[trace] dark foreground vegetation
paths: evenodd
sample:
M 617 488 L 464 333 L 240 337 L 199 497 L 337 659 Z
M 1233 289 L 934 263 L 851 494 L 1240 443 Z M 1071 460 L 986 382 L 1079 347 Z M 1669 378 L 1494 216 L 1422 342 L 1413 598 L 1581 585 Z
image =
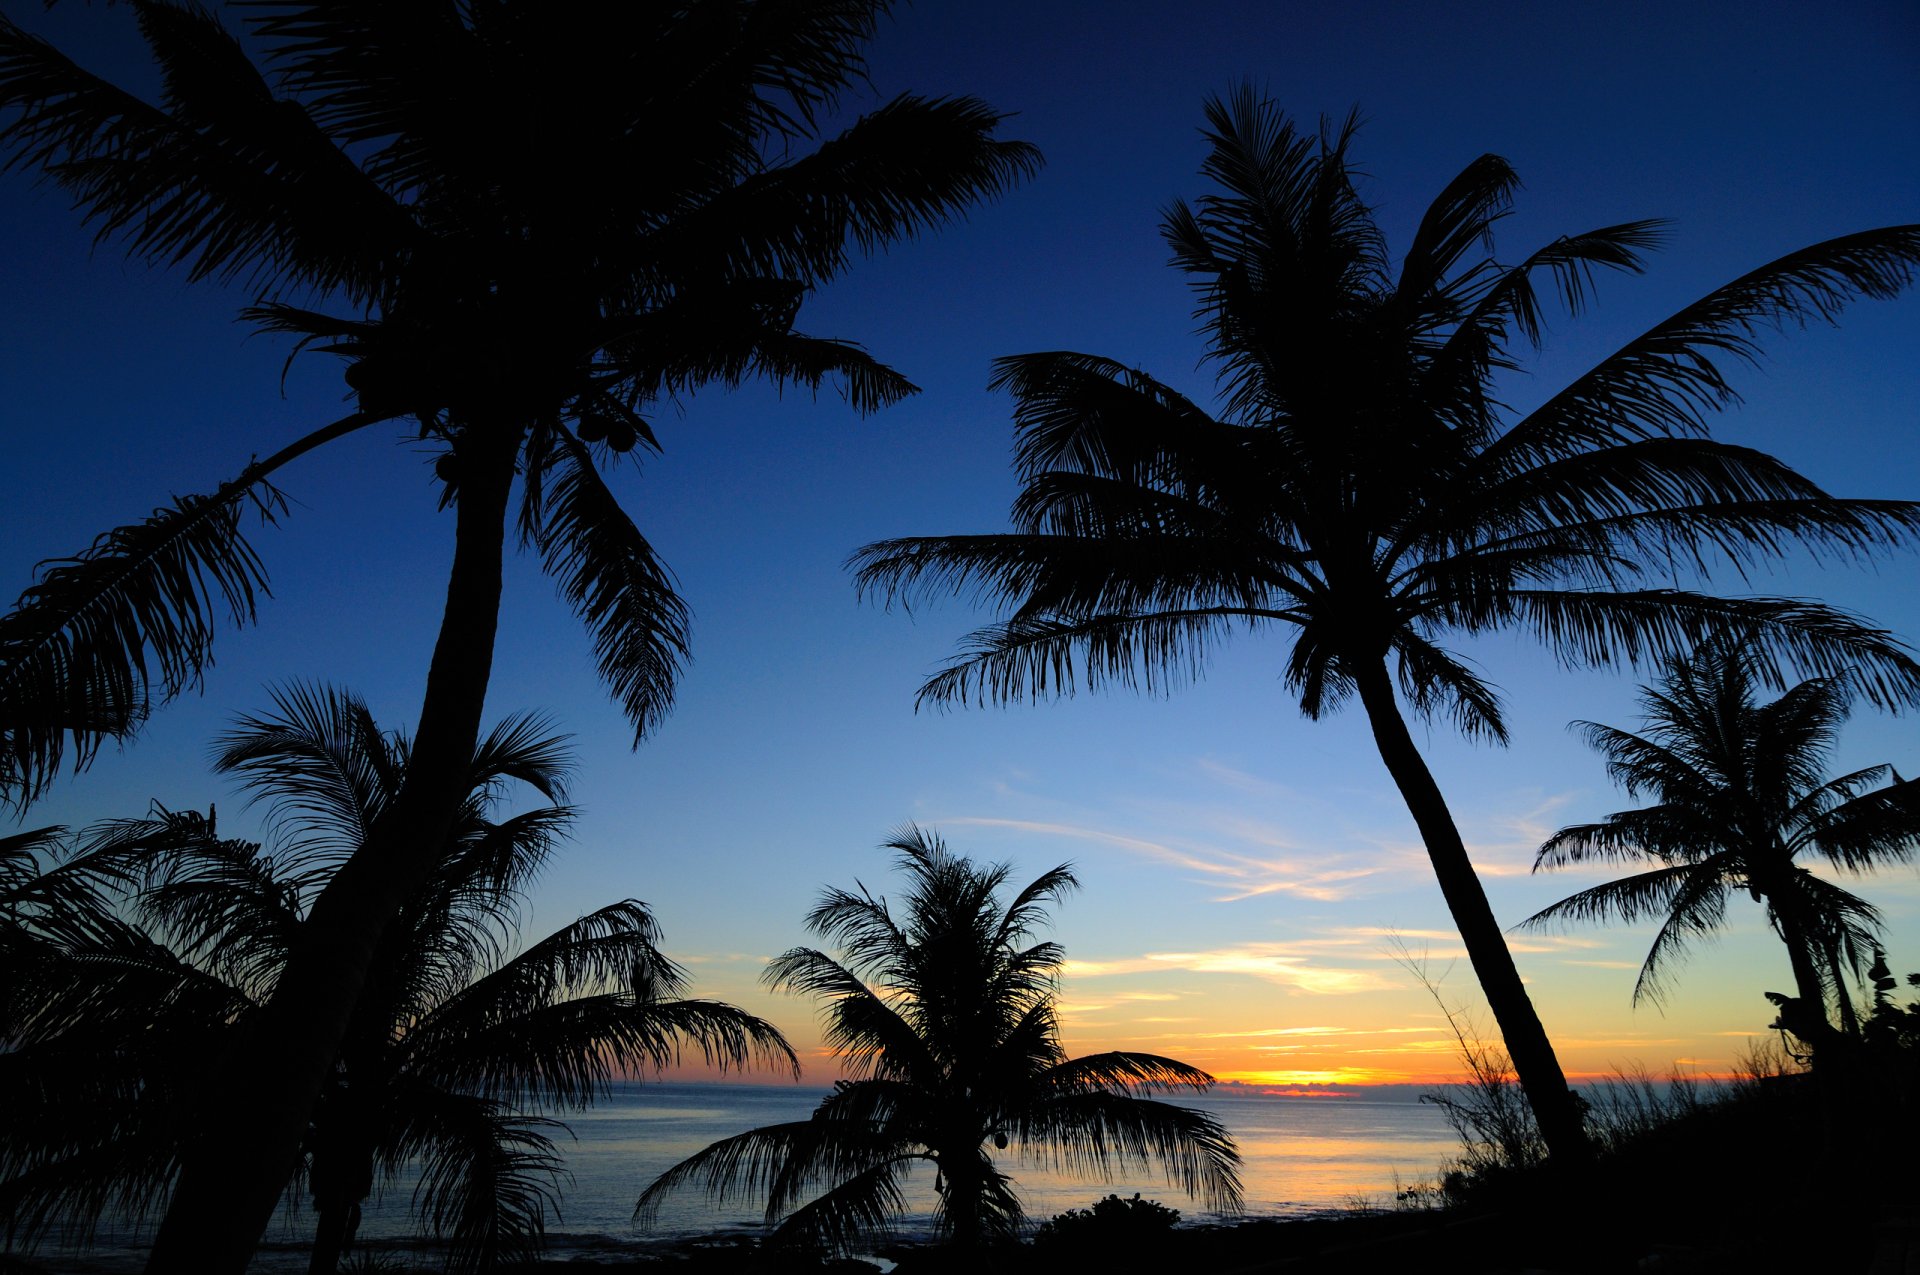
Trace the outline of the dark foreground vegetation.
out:
M 1376 1206 L 1307 1220 L 1264 1219 L 1217 1227 L 1175 1227 L 1154 1202 L 1110 1199 L 1043 1225 L 1028 1242 L 1000 1249 L 988 1262 L 955 1266 L 937 1250 L 900 1246 L 882 1251 L 902 1275 L 932 1275 L 955 1270 L 1007 1272 L 1294 1272 L 1619 1272 L 1906 1271 L 1920 1252 L 1920 1202 L 1912 1197 L 1911 1148 L 1920 1144 L 1920 1009 L 1904 1009 L 1905 1044 L 1875 1052 L 1866 1063 L 1894 1088 L 1862 1083 L 1832 1126 L 1809 1072 L 1751 1076 L 1714 1095 L 1632 1081 L 1618 1082 L 1593 1127 L 1600 1147 L 1593 1167 L 1571 1174 L 1540 1164 L 1511 1169 L 1481 1148 L 1477 1167 L 1450 1173 L 1442 1186 L 1414 1189 Z M 760 1249 L 743 1242 L 707 1242 L 647 1257 L 642 1267 L 677 1272 L 854 1272 L 880 1269 L 856 1260 L 818 1261 Z
M 1486 1100 L 1517 1101 L 1510 1077 L 1494 1078 L 1505 1090 L 1461 1086 L 1444 1095 L 1463 1116 L 1462 1158 L 1440 1179 L 1340 1213 L 1301 1219 L 1258 1219 L 1225 1226 L 1179 1226 L 1179 1212 L 1155 1201 L 1112 1196 L 1041 1223 L 1024 1241 L 965 1256 L 919 1245 L 881 1245 L 874 1251 L 902 1275 L 981 1271 L 1019 1275 L 1076 1271 L 1253 1275 L 1263 1272 L 1742 1272 L 1904 1272 L 1920 1253 L 1920 1203 L 1911 1192 L 1911 1148 L 1920 1143 L 1920 991 L 1904 1006 L 1889 998 L 1883 975 L 1846 1097 L 1834 1108 L 1817 1092 L 1814 1073 L 1756 1060 L 1746 1076 L 1724 1087 L 1626 1076 L 1589 1091 L 1588 1129 L 1598 1148 L 1594 1165 L 1574 1173 L 1554 1170 L 1522 1145 L 1500 1146 L 1499 1109 Z M 862 1258 L 823 1259 L 737 1235 L 659 1246 L 627 1259 L 511 1264 L 495 1268 L 513 1275 L 642 1270 L 670 1275 L 863 1275 L 883 1268 Z M 435 1261 L 365 1253 L 354 1270 L 399 1274 L 439 1270 Z M 0 1257 L 0 1272 L 40 1275 L 63 1267 Z

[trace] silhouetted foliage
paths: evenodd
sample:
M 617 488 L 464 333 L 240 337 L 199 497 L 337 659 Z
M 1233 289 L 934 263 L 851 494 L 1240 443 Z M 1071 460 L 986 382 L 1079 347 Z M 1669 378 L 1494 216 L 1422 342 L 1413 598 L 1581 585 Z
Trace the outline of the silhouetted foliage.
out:
M 1910 861 L 1920 852 L 1920 783 L 1904 781 L 1885 764 L 1828 779 L 1824 766 L 1849 712 L 1850 688 L 1845 676 L 1808 679 L 1764 704 L 1754 694 L 1764 672 L 1747 644 L 1723 639 L 1669 662 L 1664 679 L 1641 694 L 1647 725 L 1641 735 L 1587 721 L 1575 725 L 1606 759 L 1609 775 L 1632 796 L 1653 798 L 1656 804 L 1609 815 L 1604 822 L 1564 827 L 1541 847 L 1535 869 L 1590 863 L 1651 863 L 1652 868 L 1581 891 L 1522 922 L 1528 928 L 1578 921 L 1660 922 L 1635 986 L 1634 999 L 1659 997 L 1663 977 L 1693 943 L 1720 928 L 1728 901 L 1742 891 L 1766 905 L 1769 923 L 1787 947 L 1796 983 L 1794 995 L 1768 994 L 1781 1009 L 1779 1024 L 1817 1052 L 1835 1038 L 1834 1010 L 1849 1001 L 1842 970 L 1858 970 L 1875 944 L 1879 915 L 1869 902 L 1800 865 L 1809 858 L 1848 874 Z
M 429 880 L 385 938 L 373 980 L 304 1139 L 304 1181 L 315 1210 L 314 1273 L 330 1272 L 352 1243 L 362 1201 L 407 1168 L 419 1171 L 413 1209 L 427 1230 L 447 1241 L 450 1268 L 477 1271 L 536 1251 L 564 1169 L 550 1133 L 561 1126 L 531 1110 L 588 1106 L 619 1076 L 657 1070 L 688 1052 L 720 1066 L 795 1062 L 772 1027 L 726 1004 L 685 999 L 685 974 L 658 950 L 659 931 L 645 904 L 625 899 L 516 951 L 514 940 L 526 890 L 572 819 L 563 804 L 566 750 L 535 718 L 515 717 L 496 726 L 474 755 L 468 799 Z M 43 871 L 10 854 L 5 901 L 38 900 L 16 935 L 37 961 L 32 973 L 10 964 L 4 1000 L 9 1031 L 0 1069 L 12 1112 L 0 1137 L 0 1210 L 30 1237 L 56 1220 L 91 1228 L 107 1210 L 139 1214 L 162 1201 L 188 1142 L 205 1070 L 273 993 L 304 915 L 404 780 L 408 741 L 381 732 L 360 700 L 341 692 L 293 690 L 280 695 L 272 713 L 243 719 L 218 745 L 216 765 L 271 805 L 274 849 L 218 836 L 213 816 L 167 811 L 97 826 Z M 504 816 L 500 807 L 516 781 L 551 802 Z M 43 837 L 33 849 L 44 859 L 55 843 Z
M 839 955 L 798 947 L 773 960 L 766 977 L 770 985 L 823 999 L 827 1041 L 849 1073 L 806 1121 L 757 1129 L 717 1143 L 665 1172 L 640 1197 L 635 1216 L 646 1223 L 669 1192 L 696 1184 L 717 1200 L 764 1199 L 772 1242 L 840 1253 L 878 1237 L 905 1206 L 900 1184 L 917 1164 L 932 1163 L 940 1205 L 935 1225 L 948 1243 L 964 1251 L 1017 1236 L 1024 1211 L 988 1147 L 1060 1171 L 1106 1179 L 1117 1169 L 1159 1164 L 1170 1182 L 1218 1211 L 1239 1209 L 1238 1155 L 1223 1127 L 1203 1112 L 1150 1100 L 1152 1093 L 1209 1088 L 1213 1078 L 1189 1065 L 1151 1054 L 1117 1052 L 1067 1059 L 1059 1042 L 1054 1000 L 1063 951 L 1056 942 L 1029 942 L 1051 903 L 1077 884 L 1065 864 L 1043 874 L 1002 902 L 1008 865 L 979 866 L 951 854 L 939 839 L 910 826 L 889 844 L 908 883 L 898 909 L 864 889 L 827 891 L 808 917 L 809 928 L 838 944 Z
M 1067 1210 L 1039 1225 L 1032 1240 L 1036 1248 L 1078 1265 L 1096 1264 L 1103 1270 L 1119 1270 L 1138 1264 L 1152 1264 L 1163 1270 L 1168 1241 L 1181 1216 L 1178 1210 L 1135 1194 L 1127 1199 L 1111 1193 L 1087 1208 Z
M 863 254 L 941 225 L 965 207 L 1003 192 L 1038 166 L 1032 146 L 994 139 L 1000 116 L 976 99 L 898 96 L 824 140 L 821 129 L 865 73 L 864 52 L 885 0 L 701 0 L 688 4 L 255 3 L 239 7 L 244 40 L 214 10 L 182 0 L 144 0 L 128 6 L 161 73 L 158 101 L 144 102 L 0 18 L 0 147 L 65 188 L 88 223 L 139 259 L 252 289 L 254 323 L 341 359 L 358 410 L 248 467 L 207 501 L 230 509 L 292 458 L 324 442 L 393 418 L 434 448 L 442 502 L 456 509 L 455 557 L 407 789 L 369 836 L 366 860 L 343 869 L 292 956 L 282 990 L 300 1003 L 269 1010 L 183 1183 L 153 1261 L 238 1273 L 272 1210 L 274 1166 L 285 1163 L 347 1025 L 380 933 L 429 872 L 425 856 L 455 816 L 490 674 L 508 520 L 591 633 L 600 674 L 639 738 L 667 711 L 687 648 L 687 609 L 653 548 L 619 506 L 600 469 L 657 442 L 650 418 L 699 386 L 758 378 L 814 389 L 833 381 L 862 412 L 897 400 L 914 386 L 855 345 L 797 329 L 802 299 Z M 83 763 L 103 736 L 125 735 L 146 705 L 145 665 L 158 667 L 163 692 L 188 684 L 207 659 L 206 601 L 168 564 L 187 557 L 197 578 L 264 588 L 236 519 L 168 517 L 148 529 L 172 549 L 112 545 L 87 561 L 111 582 L 91 595 L 41 588 L 0 646 L 1 797 L 19 804 L 41 788 L 70 740 Z M 101 629 L 102 607 L 138 618 Z
M 1397 269 L 1354 176 L 1355 118 L 1306 134 L 1249 87 L 1206 106 L 1209 194 L 1172 205 L 1161 225 L 1176 268 L 1189 277 L 1220 401 L 1213 412 L 1143 372 L 1095 355 L 1054 350 L 1000 359 L 993 384 L 1013 395 L 1019 479 L 1011 533 L 898 539 L 865 546 L 852 560 L 860 589 L 893 602 L 951 590 L 1003 608 L 1005 618 L 966 637 L 959 655 L 920 689 L 921 703 L 1002 702 L 1116 684 L 1158 693 L 1200 672 L 1213 648 L 1235 631 L 1279 632 L 1289 644 L 1280 672 L 1310 718 L 1357 697 L 1425 842 L 1450 909 L 1554 1153 L 1581 1154 L 1578 1114 L 1449 813 L 1401 714 L 1447 717 L 1469 735 L 1501 742 L 1507 734 L 1497 691 L 1442 642 L 1508 630 L 1532 636 L 1568 666 L 1609 667 L 1675 653 L 1730 624 L 1749 629 L 1769 677 L 1785 662 L 1828 675 L 1851 667 L 1876 703 L 1920 704 L 1920 666 L 1891 635 L 1818 601 L 1713 595 L 1670 585 L 1672 565 L 1744 567 L 1798 547 L 1853 558 L 1914 541 L 1920 510 L 1913 502 L 1835 499 L 1775 458 L 1706 437 L 1707 416 L 1738 401 L 1724 366 L 1757 359 L 1764 329 L 1833 318 L 1852 298 L 1895 296 L 1920 260 L 1920 225 L 1865 231 L 1806 248 L 1746 274 L 1653 327 L 1522 417 L 1506 410 L 1498 383 L 1542 340 L 1548 286 L 1571 314 L 1585 310 L 1602 271 L 1639 272 L 1661 224 L 1642 220 L 1559 238 L 1510 266 L 1492 254 L 1494 225 L 1509 213 L 1518 175 L 1496 155 L 1477 158 L 1431 203 Z

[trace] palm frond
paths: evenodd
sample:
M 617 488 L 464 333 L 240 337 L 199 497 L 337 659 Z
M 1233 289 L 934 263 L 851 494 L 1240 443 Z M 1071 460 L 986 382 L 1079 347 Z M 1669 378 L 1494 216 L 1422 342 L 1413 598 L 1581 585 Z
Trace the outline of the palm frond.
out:
M 1074 1058 L 1049 1068 L 1040 1079 L 1048 1089 L 1067 1094 L 1103 1091 L 1142 1097 L 1182 1089 L 1203 1092 L 1214 1085 L 1214 1077 L 1188 1064 L 1163 1056 L 1134 1052 L 1110 1052 Z
M 476 746 L 469 783 L 472 790 L 491 794 L 502 781 L 511 780 L 524 784 L 552 803 L 561 804 L 568 799 L 567 777 L 575 761 L 568 745 L 570 736 L 556 732 L 552 719 L 541 713 L 513 713 L 499 720 Z
M 649 1227 L 669 1194 L 693 1185 L 702 1189 L 710 1200 L 723 1206 L 750 1199 L 767 1199 L 769 1221 L 775 1220 L 808 1190 L 821 1183 L 860 1174 L 903 1157 L 900 1144 L 875 1127 L 844 1120 L 815 1119 L 759 1128 L 715 1143 L 670 1168 L 645 1189 L 635 1206 L 635 1224 Z
M 1832 322 L 1854 298 L 1890 299 L 1910 283 L 1920 255 L 1920 226 L 1908 225 L 1865 231 L 1809 246 L 1778 259 L 1705 296 L 1649 330 L 1566 387 L 1507 433 L 1490 451 L 1539 456 L 1557 455 L 1571 439 L 1616 441 L 1705 430 L 1706 416 L 1740 401 L 1716 358 L 1756 364 L 1761 356 L 1759 333 L 1791 323 Z
M 199 684 L 220 611 L 238 626 L 253 622 L 257 599 L 267 593 L 267 575 L 241 527 L 247 502 L 269 526 L 286 505 L 278 490 L 262 483 L 244 502 L 240 491 L 179 498 L 141 523 L 109 530 L 77 557 L 41 563 L 37 579 L 0 621 L 0 724 L 6 743 L 0 759 L 0 798 L 21 808 L 37 796 L 59 767 L 70 740 L 76 769 L 87 766 L 102 740 L 132 735 L 153 704 Z
M 1524 589 L 1512 591 L 1507 603 L 1515 620 L 1529 628 L 1568 665 L 1599 667 L 1647 663 L 1688 650 L 1726 630 L 1750 634 L 1760 675 L 1772 684 L 1782 684 L 1786 665 L 1816 676 L 1850 677 L 1868 699 L 1885 707 L 1920 705 L 1920 664 L 1896 636 L 1836 607 L 1805 599 L 1754 597 L 1725 598 L 1670 588 L 1618 592 Z
M 906 1201 L 900 1185 L 919 1155 L 896 1156 L 846 1176 L 828 1190 L 789 1213 L 769 1235 L 769 1243 L 818 1252 L 846 1255 L 887 1235 L 894 1222 L 906 1212 Z
M 1239 623 L 1249 618 L 1243 613 L 1221 608 L 1139 615 L 1100 616 L 1079 622 L 1040 618 L 1017 619 L 979 629 L 965 639 L 961 656 L 923 685 L 915 700 L 934 704 L 1008 702 L 1027 697 L 1070 696 L 1082 682 L 1092 691 L 1110 682 L 1154 695 L 1202 675 L 1206 654 Z M 1282 618 L 1277 614 L 1250 617 L 1257 620 Z
M 1902 781 L 1856 796 L 1819 816 L 1808 837 L 1811 847 L 1835 866 L 1856 872 L 1890 864 L 1909 862 L 1920 852 L 1920 779 Z
M 1567 923 L 1616 921 L 1628 925 L 1656 917 L 1664 918 L 1635 983 L 1633 1002 L 1661 1000 L 1664 976 L 1683 958 L 1687 945 L 1718 930 L 1723 920 L 1730 875 L 1737 863 L 1724 854 L 1702 864 L 1684 864 L 1660 868 L 1605 883 L 1577 893 L 1530 916 L 1515 928 L 1538 929 Z
M 1456 376 L 1477 382 L 1484 368 L 1511 366 L 1502 355 L 1508 323 L 1515 325 L 1526 342 L 1538 348 L 1545 332 L 1542 308 L 1532 277 L 1541 269 L 1551 272 L 1563 306 L 1569 314 L 1578 315 L 1585 309 L 1594 286 L 1596 266 L 1638 274 L 1644 270 L 1641 254 L 1663 243 L 1666 221 L 1645 219 L 1558 238 L 1510 269 L 1481 271 L 1472 280 L 1478 295 L 1471 298 L 1471 308 L 1448 335 L 1431 373 L 1440 384 Z M 1449 290 L 1457 295 L 1461 290 L 1457 283 Z
M 67 190 L 103 239 L 122 237 L 133 254 L 156 263 L 186 266 L 191 278 L 244 279 L 265 292 L 291 283 L 368 299 L 412 236 L 408 219 L 318 129 L 297 103 L 277 95 L 212 13 L 194 5 L 146 4 L 137 8 L 140 30 L 162 74 L 162 101 L 154 106 L 91 74 L 9 21 L 0 22 L 0 103 L 16 112 L 0 136 L 16 164 L 41 169 Z
M 414 1211 L 436 1236 L 449 1243 L 448 1263 L 454 1270 L 483 1271 L 511 1262 L 536 1260 L 544 1245 L 546 1216 L 557 1213 L 561 1182 L 569 1176 L 548 1132 L 565 1128 L 554 1121 L 512 1114 L 499 1104 L 467 1096 L 443 1095 L 429 1121 L 416 1117 L 413 1134 L 423 1153 L 423 1168 L 413 1196 Z
M 644 250 L 668 272 L 683 262 L 724 262 L 730 269 L 753 275 L 829 280 L 846 265 L 848 242 L 867 253 L 945 223 L 970 203 L 997 198 L 1039 170 L 1039 151 L 1027 143 L 994 140 L 991 135 L 1004 117 L 971 98 L 930 99 L 902 94 L 805 156 L 754 174 L 646 238 Z
M 1008 1133 L 1019 1142 L 1022 1156 L 1061 1172 L 1109 1180 L 1121 1169 L 1161 1167 L 1168 1182 L 1217 1212 L 1235 1212 L 1241 1207 L 1242 1192 L 1238 1171 L 1239 1156 L 1231 1137 L 1215 1118 L 1197 1110 L 1109 1092 L 1086 1090 L 1061 1094 L 1024 1110 L 1010 1120 Z
M 562 594 L 592 630 L 599 671 L 634 728 L 636 745 L 671 707 L 675 680 L 688 655 L 687 608 L 674 589 L 672 577 L 602 481 L 585 447 L 569 435 L 557 435 L 548 466 L 537 539 L 548 573 L 558 578 Z
M 1452 275 L 1464 256 L 1475 248 L 1492 251 L 1494 224 L 1511 213 L 1513 192 L 1520 186 L 1518 175 L 1505 159 L 1487 153 L 1476 158 L 1452 180 L 1428 206 L 1403 259 L 1395 295 L 1405 304 L 1420 306 Z
M 267 803 L 270 826 L 294 837 L 303 855 L 342 862 L 364 843 L 368 831 L 398 791 L 404 765 L 402 749 L 381 732 L 364 700 L 346 689 L 296 682 L 270 690 L 271 712 L 244 714 L 214 742 L 212 760 L 215 771 L 236 776 L 252 800 Z

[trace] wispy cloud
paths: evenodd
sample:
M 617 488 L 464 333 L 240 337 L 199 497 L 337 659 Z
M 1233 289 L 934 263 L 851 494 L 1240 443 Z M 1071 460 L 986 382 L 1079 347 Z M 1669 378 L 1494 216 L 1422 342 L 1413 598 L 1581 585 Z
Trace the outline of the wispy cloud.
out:
M 960 815 L 942 820 L 944 826 L 991 827 L 1115 846 L 1150 859 L 1183 869 L 1223 888 L 1215 901 L 1232 902 L 1268 895 L 1287 895 L 1325 903 L 1349 897 L 1353 884 L 1380 874 L 1382 866 L 1351 863 L 1352 856 L 1339 854 L 1264 857 L 1211 846 L 1182 847 L 1146 838 L 1116 833 L 1082 824 L 1055 821 Z M 1242 840 L 1258 839 L 1242 830 Z
M 1389 989 L 1396 985 L 1372 971 L 1326 967 L 1313 964 L 1310 955 L 1289 944 L 1253 943 L 1200 951 L 1153 952 L 1105 961 L 1067 960 L 1062 972 L 1069 978 L 1095 978 L 1119 975 L 1171 972 L 1243 975 L 1317 994 L 1343 994 Z
M 1510 951 L 1518 953 L 1551 953 L 1569 950 L 1588 950 L 1607 947 L 1607 939 L 1578 935 L 1560 935 L 1536 934 L 1521 938 L 1509 936 L 1507 942 Z M 1636 964 L 1628 968 L 1638 968 Z

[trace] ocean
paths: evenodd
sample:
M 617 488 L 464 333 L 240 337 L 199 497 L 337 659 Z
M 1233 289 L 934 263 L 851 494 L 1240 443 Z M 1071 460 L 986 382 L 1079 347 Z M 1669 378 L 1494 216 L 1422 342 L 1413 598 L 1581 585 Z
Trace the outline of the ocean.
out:
M 548 1219 L 548 1255 L 555 1259 L 614 1257 L 704 1235 L 753 1232 L 763 1220 L 750 1202 L 720 1210 L 694 1189 L 669 1200 L 651 1231 L 638 1233 L 630 1220 L 635 1198 L 662 1170 L 713 1142 L 757 1126 L 804 1119 L 825 1091 L 818 1088 L 709 1084 L 618 1084 L 609 1098 L 587 1112 L 564 1115 L 574 1137 L 558 1136 L 572 1180 L 562 1182 L 559 1217 Z M 1248 1216 L 1305 1216 L 1348 1207 L 1358 1201 L 1389 1203 L 1397 1186 L 1430 1179 L 1458 1146 L 1437 1109 L 1426 1104 L 1341 1097 L 1288 1098 L 1220 1092 L 1177 1100 L 1215 1115 L 1237 1140 Z M 1111 1193 L 1142 1196 L 1180 1209 L 1186 1222 L 1218 1222 L 1155 1173 L 1135 1174 L 1109 1182 L 1071 1178 L 1026 1165 L 1010 1154 L 1003 1158 L 1033 1224 Z M 43 1244 L 38 1256 L 74 1273 L 138 1271 L 146 1237 L 137 1229 L 105 1227 L 85 1253 Z M 403 1181 L 367 1208 L 356 1250 L 412 1249 L 411 1184 Z M 286 1212 L 270 1229 L 252 1270 L 268 1275 L 303 1271 L 313 1217 L 304 1210 Z M 930 1165 L 911 1180 L 908 1196 L 915 1209 L 897 1233 L 907 1239 L 927 1234 L 933 1199 Z

